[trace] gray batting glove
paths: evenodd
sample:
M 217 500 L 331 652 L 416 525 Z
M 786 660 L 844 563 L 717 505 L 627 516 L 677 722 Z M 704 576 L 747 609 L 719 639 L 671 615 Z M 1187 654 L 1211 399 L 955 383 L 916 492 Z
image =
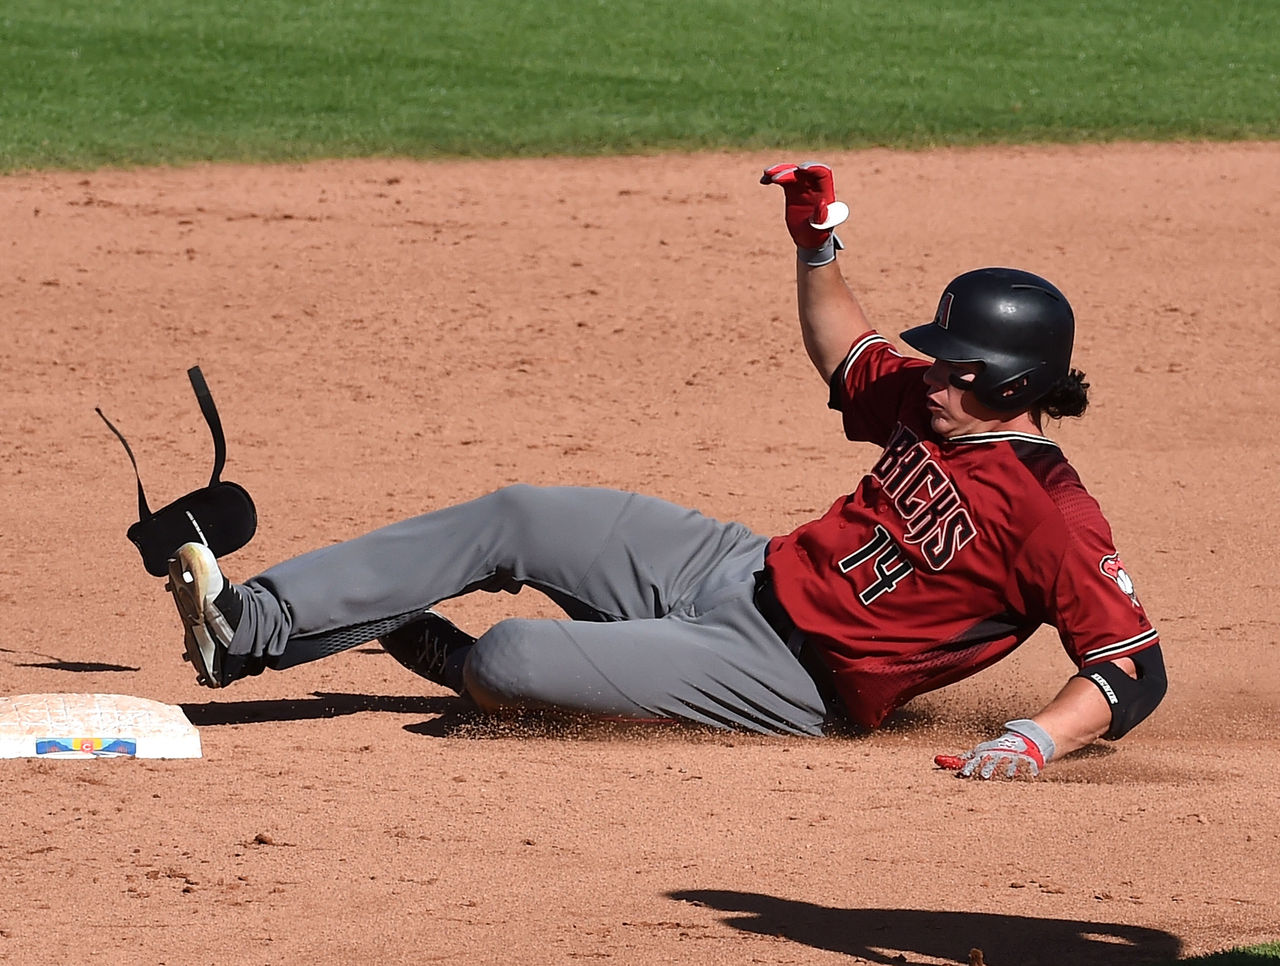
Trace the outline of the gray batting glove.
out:
M 1043 728 L 1029 719 L 1019 719 L 1005 723 L 1006 732 L 999 738 L 979 744 L 973 751 L 959 757 L 964 762 L 957 773 L 960 778 L 999 779 L 1035 778 L 1052 758 L 1056 750 L 1054 741 Z

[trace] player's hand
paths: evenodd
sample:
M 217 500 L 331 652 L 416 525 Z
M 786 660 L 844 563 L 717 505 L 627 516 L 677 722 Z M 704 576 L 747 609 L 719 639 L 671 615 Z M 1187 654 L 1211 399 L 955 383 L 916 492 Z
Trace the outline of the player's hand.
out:
M 1005 723 L 1006 732 L 998 738 L 979 744 L 971 751 L 958 756 L 942 755 L 935 756 L 935 764 L 942 768 L 956 771 L 960 778 L 997 779 L 1035 778 L 1054 755 L 1055 747 L 1053 740 L 1038 724 L 1028 719 L 1019 719 Z
M 783 187 L 785 200 L 785 218 L 788 229 L 804 258 L 805 252 L 823 252 L 827 261 L 834 259 L 834 249 L 842 247 L 832 230 L 849 218 L 848 206 L 836 200 L 831 169 L 826 164 L 810 161 L 799 164 L 782 163 L 766 168 L 761 178 L 761 184 L 777 184 Z

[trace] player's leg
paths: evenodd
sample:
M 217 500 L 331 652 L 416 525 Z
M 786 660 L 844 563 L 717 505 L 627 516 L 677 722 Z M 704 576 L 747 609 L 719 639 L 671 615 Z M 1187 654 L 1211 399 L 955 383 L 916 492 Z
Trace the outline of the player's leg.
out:
M 511 486 L 475 500 L 387 526 L 357 539 L 326 547 L 279 564 L 236 588 L 243 605 L 234 633 L 227 643 L 222 682 L 269 666 L 284 669 L 373 639 L 412 621 L 434 603 L 474 590 L 511 591 L 530 585 L 544 591 L 574 618 L 605 621 L 660 616 L 695 594 L 727 556 L 761 551 L 764 540 L 738 524 L 722 523 L 661 500 L 613 490 Z
M 705 612 L 696 607 L 661 618 L 605 624 L 570 621 L 506 620 L 481 636 L 465 659 L 464 677 L 469 695 L 485 709 L 549 709 L 595 716 L 630 718 L 669 718 L 719 727 L 768 733 L 820 735 L 828 712 L 816 684 L 751 602 L 752 581 L 747 573 L 733 595 L 724 595 Z

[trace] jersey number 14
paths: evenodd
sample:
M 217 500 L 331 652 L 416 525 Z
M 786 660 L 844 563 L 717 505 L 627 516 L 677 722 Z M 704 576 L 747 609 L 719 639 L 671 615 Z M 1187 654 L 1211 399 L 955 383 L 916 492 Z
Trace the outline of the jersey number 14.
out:
M 858 590 L 858 596 L 863 605 L 869 605 L 881 595 L 894 589 L 898 583 L 914 571 L 914 565 L 903 556 L 902 550 L 883 526 L 877 525 L 872 539 L 851 554 L 839 561 L 838 566 L 842 574 L 848 575 L 870 561 L 872 582 Z

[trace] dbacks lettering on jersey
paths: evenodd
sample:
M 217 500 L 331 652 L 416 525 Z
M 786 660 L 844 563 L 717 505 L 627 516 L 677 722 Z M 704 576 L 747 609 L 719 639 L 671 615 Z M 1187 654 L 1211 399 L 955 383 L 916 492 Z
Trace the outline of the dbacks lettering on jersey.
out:
M 919 545 L 924 560 L 933 571 L 940 571 L 952 561 L 956 553 L 976 536 L 976 528 L 953 483 L 914 432 L 900 423 L 870 474 L 879 484 L 905 522 L 904 539 L 908 544 Z

